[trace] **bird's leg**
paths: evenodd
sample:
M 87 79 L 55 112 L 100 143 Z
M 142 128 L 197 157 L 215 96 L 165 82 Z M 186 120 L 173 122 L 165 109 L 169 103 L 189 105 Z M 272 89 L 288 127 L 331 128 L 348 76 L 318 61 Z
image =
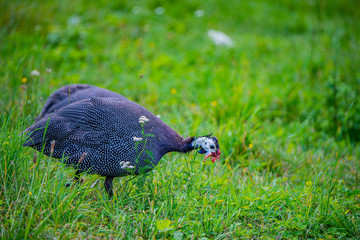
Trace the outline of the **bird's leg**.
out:
M 111 177 L 106 177 L 105 184 L 104 182 L 105 189 L 108 194 L 110 199 L 113 197 L 113 189 L 112 191 L 113 179 L 115 178 Z
M 79 170 L 77 170 L 74 177 L 74 182 L 72 183 L 76 184 L 79 183 L 80 175 L 81 171 Z M 68 183 L 64 186 L 68 187 L 71 186 L 71 183 Z

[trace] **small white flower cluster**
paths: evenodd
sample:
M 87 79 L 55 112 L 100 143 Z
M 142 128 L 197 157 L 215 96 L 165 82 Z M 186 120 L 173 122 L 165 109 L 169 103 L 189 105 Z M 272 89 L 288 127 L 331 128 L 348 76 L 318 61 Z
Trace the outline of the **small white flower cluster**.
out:
M 31 71 L 31 76 L 40 76 L 40 72 L 36 70 L 32 70 L 34 71 Z
M 67 24 L 71 26 L 78 25 L 81 21 L 80 17 L 78 16 L 72 16 L 67 19 Z
M 196 17 L 203 17 L 205 13 L 204 10 L 199 9 L 195 11 L 194 14 Z
M 133 140 L 136 142 L 142 141 L 143 139 L 144 138 L 138 137 L 133 136 Z
M 36 76 L 40 76 L 41 74 L 38 70 L 34 69 L 36 70 L 32 70 L 30 74 L 31 76 L 35 77 Z M 49 68 L 46 68 L 46 72 L 45 70 L 46 73 L 50 73 L 53 71 Z
M 164 14 L 165 10 L 164 8 L 160 6 L 161 7 L 157 7 L 154 11 L 157 15 L 161 15 Z
M 130 162 L 128 161 L 124 162 L 126 161 L 122 161 L 121 160 L 120 165 L 122 169 L 127 168 L 131 169 L 136 168 L 134 166 L 130 165 L 129 166 Z
M 149 119 L 147 117 L 143 116 L 141 116 L 138 121 L 139 121 L 140 124 L 143 124 L 149 121 Z
M 208 36 L 216 45 L 221 46 L 228 46 L 230 47 L 234 45 L 233 40 L 228 36 L 225 33 L 211 29 L 209 30 L 208 31 Z

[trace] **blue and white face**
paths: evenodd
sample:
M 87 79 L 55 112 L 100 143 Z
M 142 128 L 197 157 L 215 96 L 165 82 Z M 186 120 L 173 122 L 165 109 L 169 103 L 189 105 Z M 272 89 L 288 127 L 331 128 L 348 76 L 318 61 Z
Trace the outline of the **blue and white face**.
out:
M 218 141 L 216 137 L 199 137 L 201 138 L 196 138 L 194 142 L 194 146 L 195 148 L 199 148 L 199 151 L 197 151 L 201 154 L 206 154 L 204 160 L 205 162 L 207 158 L 210 157 L 212 162 L 215 162 L 217 159 L 219 162 L 221 152 L 219 146 Z

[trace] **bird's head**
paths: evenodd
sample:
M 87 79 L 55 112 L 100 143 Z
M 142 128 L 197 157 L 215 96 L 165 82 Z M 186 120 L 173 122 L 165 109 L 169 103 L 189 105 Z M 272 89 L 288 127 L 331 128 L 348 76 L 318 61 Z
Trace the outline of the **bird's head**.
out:
M 202 137 L 196 138 L 194 139 L 193 144 L 194 148 L 199 149 L 198 152 L 201 154 L 205 154 L 204 162 L 205 160 L 210 157 L 212 162 L 214 163 L 217 159 L 219 162 L 221 152 L 220 149 L 217 138 L 216 137 L 204 136 L 206 137 Z

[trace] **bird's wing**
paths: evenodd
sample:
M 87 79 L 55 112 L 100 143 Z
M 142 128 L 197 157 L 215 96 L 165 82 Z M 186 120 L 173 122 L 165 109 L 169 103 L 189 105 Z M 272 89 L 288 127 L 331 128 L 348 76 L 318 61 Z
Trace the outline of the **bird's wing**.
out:
M 48 98 L 42 111 L 38 117 L 37 116 L 37 121 L 43 117 L 71 103 L 82 100 L 88 99 L 94 97 L 118 98 L 124 101 L 128 101 L 128 99 L 121 95 L 117 93 L 113 92 L 109 90 L 94 86 L 85 84 L 71 84 L 73 85 L 68 85 L 61 88 L 57 90 Z
M 72 85 L 67 85 L 60 88 L 50 95 L 45 104 L 41 112 L 37 118 L 36 117 L 36 121 L 38 121 L 43 117 L 48 114 L 49 114 L 62 107 L 74 101 L 71 101 L 72 96 L 80 91 L 84 91 L 92 86 L 85 84 L 74 84 Z
M 44 148 L 44 153 L 51 152 L 51 142 L 55 141 L 55 149 L 61 152 L 71 145 L 75 147 L 85 147 L 96 148 L 103 144 L 106 144 L 109 138 L 108 137 L 109 132 L 104 131 L 105 126 L 99 115 L 102 114 L 100 109 L 89 100 L 81 101 L 69 105 L 52 114 L 48 117 L 45 117 L 24 131 L 27 135 L 27 140 L 25 141 L 24 146 L 32 147 L 40 151 Z

